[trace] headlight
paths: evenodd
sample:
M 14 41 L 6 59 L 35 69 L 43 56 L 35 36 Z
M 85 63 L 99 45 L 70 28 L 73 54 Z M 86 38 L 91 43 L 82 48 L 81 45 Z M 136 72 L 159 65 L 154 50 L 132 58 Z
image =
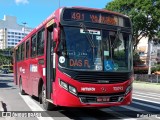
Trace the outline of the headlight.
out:
M 65 82 L 60 79 L 59 80 L 60 86 L 71 93 L 75 95 L 77 95 L 77 91 L 76 88 L 69 84 Z
M 132 89 L 132 82 L 127 88 L 125 94 L 126 96 Z
M 67 90 L 68 90 L 68 84 L 65 82 L 61 80 L 60 79 L 60 83 L 61 87 L 62 87 Z
M 69 92 L 71 92 L 73 94 L 77 95 L 77 92 L 76 88 L 70 85 L 69 86 Z

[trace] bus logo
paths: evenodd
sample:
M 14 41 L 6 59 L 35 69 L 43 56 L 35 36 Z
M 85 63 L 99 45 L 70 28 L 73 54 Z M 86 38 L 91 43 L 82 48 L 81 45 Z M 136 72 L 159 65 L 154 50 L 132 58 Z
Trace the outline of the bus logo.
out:
M 93 87 L 83 87 L 82 86 L 81 91 L 95 91 L 95 88 Z
M 106 88 L 102 87 L 101 90 L 102 92 L 106 92 Z

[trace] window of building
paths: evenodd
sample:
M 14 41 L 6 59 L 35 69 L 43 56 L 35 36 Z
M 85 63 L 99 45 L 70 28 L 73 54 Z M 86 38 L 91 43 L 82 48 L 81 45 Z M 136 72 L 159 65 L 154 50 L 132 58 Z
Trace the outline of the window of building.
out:
M 37 43 L 37 55 L 43 55 L 44 53 L 44 30 L 40 30 L 42 31 L 38 32 Z
M 36 35 L 34 35 L 31 39 L 31 57 L 35 57 L 36 55 L 36 48 L 37 50 L 36 43 Z
M 29 58 L 29 39 L 26 43 L 26 59 Z

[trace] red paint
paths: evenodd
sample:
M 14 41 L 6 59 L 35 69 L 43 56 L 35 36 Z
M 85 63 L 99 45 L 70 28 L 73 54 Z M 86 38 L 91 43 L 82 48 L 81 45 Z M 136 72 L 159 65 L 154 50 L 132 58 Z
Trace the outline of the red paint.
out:
M 58 55 L 56 55 L 56 75 L 55 82 L 52 83 L 52 89 L 53 93 L 51 93 L 51 99 L 55 102 L 53 103 L 60 106 L 75 107 L 107 107 L 112 106 L 127 105 L 127 104 L 132 102 L 132 91 L 126 96 L 122 102 L 112 103 L 101 103 L 89 104 L 81 103 L 79 97 L 74 95 L 70 93 L 64 89 L 59 85 L 59 79 L 60 79 L 73 86 L 76 87 L 77 91 L 82 93 L 93 94 L 98 94 L 113 93 L 124 92 L 129 84 L 133 81 L 131 80 L 127 80 L 126 82 L 117 84 L 97 84 L 81 83 L 71 78 L 65 74 L 58 70 Z M 63 8 L 59 8 L 41 24 L 36 28 L 28 35 L 15 47 L 14 52 L 16 52 L 17 47 L 22 43 L 28 40 L 31 40 L 31 37 L 36 33 L 43 27 L 45 28 L 44 55 L 42 56 L 38 56 L 34 58 L 25 59 L 24 61 L 20 61 L 16 63 L 15 56 L 14 57 L 14 81 L 18 86 L 19 84 L 19 78 L 21 77 L 23 80 L 23 88 L 28 95 L 33 95 L 38 96 L 38 88 L 39 80 L 42 79 L 44 84 L 46 84 L 46 76 L 43 76 L 43 68 L 46 68 L 46 42 L 47 36 L 46 25 L 51 19 L 55 18 L 57 19 L 54 19 L 57 24 L 57 30 L 60 30 L 59 23 L 60 25 L 60 18 L 61 14 L 60 14 Z M 88 59 L 83 61 L 81 60 L 75 60 L 71 59 L 69 64 L 71 65 L 69 66 L 85 67 L 89 68 L 90 67 Z M 84 19 L 82 14 L 76 13 L 72 15 L 73 19 L 79 20 Z M 30 71 L 30 65 L 37 65 L 37 68 L 39 70 L 34 72 Z M 96 100 L 100 101 L 108 101 L 108 98 L 103 97 Z M 110 12 L 111 11 L 98 10 L 99 12 L 108 12 L 113 14 L 117 14 L 120 15 L 118 13 Z M 39 64 L 38 61 L 40 59 L 44 59 L 44 64 Z M 23 73 L 19 71 L 19 70 L 21 66 L 24 70 L 25 68 L 25 73 Z M 119 86 L 124 88 L 122 89 L 117 89 L 117 91 L 115 91 L 113 87 L 119 87 Z M 98 18 L 92 16 L 91 18 L 96 22 Z M 92 10 L 88 8 L 81 8 L 79 7 L 78 9 Z M 81 87 L 86 88 L 86 91 L 84 88 L 83 92 Z M 103 22 L 107 21 L 106 17 Z M 92 9 L 96 11 L 98 9 Z M 105 88 L 103 92 L 102 88 Z M 73 7 L 76 8 L 78 7 Z M 17 80 L 16 78 L 17 75 Z

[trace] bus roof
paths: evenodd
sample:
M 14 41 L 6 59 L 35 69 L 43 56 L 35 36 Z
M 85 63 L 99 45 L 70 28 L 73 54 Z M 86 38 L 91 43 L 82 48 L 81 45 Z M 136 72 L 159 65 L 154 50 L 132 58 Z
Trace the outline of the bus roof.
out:
M 75 6 L 70 8 L 74 8 L 84 10 L 95 11 L 102 12 L 107 13 L 105 12 L 109 13 L 121 16 L 126 17 L 128 18 L 129 17 L 120 13 L 108 10 L 104 9 L 90 8 L 77 6 Z
M 105 12 L 117 15 L 124 17 L 127 17 L 128 19 L 128 16 L 121 14 L 117 12 L 114 12 L 109 10 L 101 9 L 91 8 L 76 6 L 72 6 L 74 7 L 63 7 L 59 8 L 56 10 L 46 19 L 38 26 L 35 28 L 25 37 L 14 47 L 15 49 L 22 43 L 24 43 L 22 42 L 30 38 L 34 33 L 38 31 L 44 26 L 52 19 L 55 18 L 59 20 L 60 20 L 60 14 L 62 10 L 62 9 L 67 8 L 73 8 L 82 10 L 95 11 L 102 12 L 107 13 Z M 58 14 L 59 14 L 59 18 L 56 17 Z

